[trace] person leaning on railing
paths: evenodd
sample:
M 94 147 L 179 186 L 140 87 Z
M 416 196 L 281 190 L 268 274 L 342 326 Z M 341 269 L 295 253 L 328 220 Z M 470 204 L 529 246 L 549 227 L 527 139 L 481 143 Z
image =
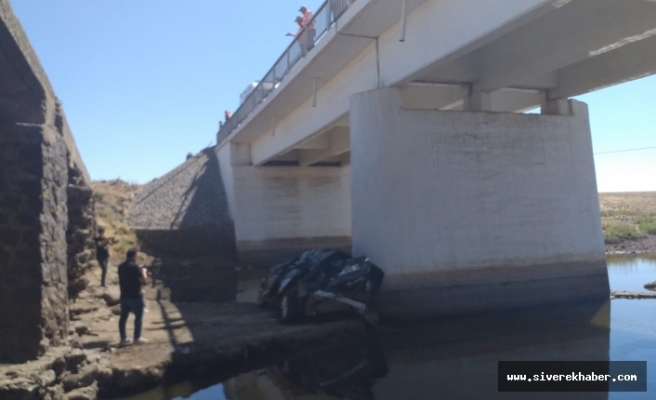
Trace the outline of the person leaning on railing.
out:
M 297 33 L 295 34 L 291 33 L 287 33 L 287 37 L 288 36 L 294 37 L 297 41 L 301 49 L 301 53 L 304 54 L 306 53 L 305 40 L 306 36 L 305 35 L 303 22 L 303 18 L 299 16 L 297 16 L 295 20 L 299 27 Z

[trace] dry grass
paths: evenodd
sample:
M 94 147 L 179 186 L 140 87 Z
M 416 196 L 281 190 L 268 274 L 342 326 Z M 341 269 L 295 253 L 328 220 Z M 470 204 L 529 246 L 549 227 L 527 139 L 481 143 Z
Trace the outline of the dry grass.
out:
M 115 180 L 111 181 L 97 181 L 92 183 L 96 208 L 98 226 L 104 227 L 106 232 L 106 236 L 115 238 L 117 242 L 110 247 L 112 259 L 118 260 L 124 257 L 125 252 L 131 247 L 137 245 L 136 235 L 132 232 L 127 223 L 126 218 L 133 197 L 140 187 L 140 185 L 130 184 L 121 180 Z
M 656 192 L 643 192 L 639 193 L 605 193 L 599 195 L 602 220 L 604 231 L 604 237 L 607 244 L 614 244 L 626 240 L 633 240 L 641 238 L 651 234 L 656 234 Z

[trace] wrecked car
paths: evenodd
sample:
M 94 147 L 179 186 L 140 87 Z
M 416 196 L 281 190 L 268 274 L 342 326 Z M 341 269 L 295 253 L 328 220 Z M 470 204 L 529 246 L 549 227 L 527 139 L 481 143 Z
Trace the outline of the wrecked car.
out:
M 364 257 L 351 258 L 348 254 L 340 251 L 323 249 L 308 250 L 290 261 L 273 266 L 261 282 L 257 303 L 263 308 L 276 308 L 283 322 L 292 322 L 300 318 L 351 310 L 364 314 L 371 296 L 377 293 L 381 286 L 384 275 L 383 271 Z

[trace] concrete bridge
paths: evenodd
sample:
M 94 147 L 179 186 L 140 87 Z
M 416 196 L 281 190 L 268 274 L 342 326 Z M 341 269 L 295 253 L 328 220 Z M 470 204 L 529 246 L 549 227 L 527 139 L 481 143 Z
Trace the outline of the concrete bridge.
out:
M 656 72 L 656 2 L 649 0 L 333 0 L 315 12 L 316 43 L 293 42 L 218 134 L 217 154 L 235 228 L 238 251 L 243 262 L 256 263 L 313 246 L 350 247 L 356 255 L 366 254 L 387 272 L 387 280 L 381 300 L 388 311 L 423 311 L 423 304 L 441 313 L 456 313 L 510 306 L 609 297 L 587 105 L 569 98 Z M 522 113 L 540 107 L 541 115 Z

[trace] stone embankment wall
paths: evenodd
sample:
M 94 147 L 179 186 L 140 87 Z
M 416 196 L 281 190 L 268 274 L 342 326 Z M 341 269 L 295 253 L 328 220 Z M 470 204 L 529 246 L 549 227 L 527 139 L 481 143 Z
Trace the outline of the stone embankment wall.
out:
M 226 198 L 217 164 L 212 161 L 214 154 L 212 150 L 202 152 L 191 158 L 164 176 L 145 185 L 135 198 L 128 219 L 129 224 L 137 233 L 139 240 L 158 250 L 163 251 L 170 255 L 185 256 L 224 254 L 234 252 L 234 228 L 228 211 Z
M 89 283 L 84 275 L 87 270 L 91 267 L 95 254 L 93 238 L 96 230 L 95 210 L 93 192 L 83 177 L 79 169 L 70 167 L 68 177 L 67 197 L 68 213 L 67 246 L 68 268 L 68 291 L 69 299 L 75 300 L 78 294 L 87 287 Z
M 71 260 L 86 251 L 85 242 L 73 246 L 73 237 L 88 228 L 89 219 L 77 221 L 78 214 L 93 215 L 92 205 L 82 197 L 71 196 L 71 204 L 69 208 L 69 180 L 78 187 L 87 186 L 89 179 L 59 103 L 31 45 L 7 0 L 0 0 L 0 344 L 0 363 L 32 360 L 43 354 L 49 346 L 65 345 L 68 340 L 68 273 L 85 263 L 69 264 Z M 70 226 L 69 217 L 75 220 Z
M 67 268 L 66 245 L 67 210 L 66 201 L 67 170 L 66 147 L 60 136 L 52 128 L 38 126 L 30 127 L 4 127 L 0 132 L 0 146 L 6 150 L 0 161 L 0 282 L 0 347 L 0 360 L 19 361 L 36 357 L 44 352 L 47 346 L 61 344 L 66 340 L 67 324 Z
M 233 223 L 229 213 L 226 197 L 216 156 L 212 149 L 207 149 L 188 159 L 166 175 L 145 185 L 135 197 L 128 218 L 129 225 L 136 233 L 143 250 L 157 258 L 154 276 L 163 289 L 163 297 L 175 301 L 221 301 L 234 297 L 237 264 Z

